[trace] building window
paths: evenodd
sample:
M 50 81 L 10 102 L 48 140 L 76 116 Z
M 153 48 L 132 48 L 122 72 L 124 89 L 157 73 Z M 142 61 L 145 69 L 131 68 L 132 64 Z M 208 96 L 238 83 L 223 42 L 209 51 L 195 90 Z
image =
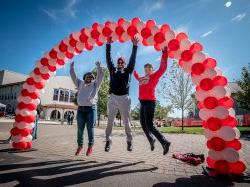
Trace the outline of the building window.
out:
M 58 101 L 59 89 L 54 89 L 53 99 L 54 101 Z
M 64 101 L 65 95 L 65 91 L 64 90 L 60 90 L 60 94 L 59 101 Z
M 74 102 L 75 101 L 76 93 L 72 91 L 70 93 L 70 102 Z
M 69 101 L 69 91 L 65 91 L 65 96 L 64 101 L 67 102 Z

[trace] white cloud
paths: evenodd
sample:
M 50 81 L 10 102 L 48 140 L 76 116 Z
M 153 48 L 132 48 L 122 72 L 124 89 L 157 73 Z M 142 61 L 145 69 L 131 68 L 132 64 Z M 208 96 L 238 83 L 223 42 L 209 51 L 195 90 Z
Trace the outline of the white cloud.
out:
M 154 0 L 156 1 L 152 1 L 152 3 L 147 2 L 149 1 L 144 1 L 143 6 L 143 10 L 144 8 L 145 13 L 149 14 L 155 11 L 162 9 L 163 5 L 164 7 L 165 0 Z
M 228 8 L 232 5 L 232 2 L 231 1 L 227 1 L 224 6 Z
M 52 9 L 42 9 L 43 12 L 52 19 L 54 20 L 58 20 L 60 21 L 62 17 L 65 19 L 65 17 L 68 18 L 75 18 L 78 11 L 78 8 L 77 10 L 76 5 L 81 1 L 79 0 L 67 0 L 62 8 Z
M 239 14 L 232 18 L 231 20 L 234 21 L 240 21 L 245 18 L 247 14 L 245 12 L 240 14 Z
M 212 34 L 214 30 L 210 30 L 206 32 L 201 35 L 202 38 L 208 37 L 207 36 Z

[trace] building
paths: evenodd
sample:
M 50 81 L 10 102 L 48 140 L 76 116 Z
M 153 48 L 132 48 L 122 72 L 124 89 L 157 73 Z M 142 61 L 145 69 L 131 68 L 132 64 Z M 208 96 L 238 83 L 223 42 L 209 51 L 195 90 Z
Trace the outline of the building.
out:
M 40 118 L 48 120 L 62 120 L 66 118 L 69 111 L 76 114 L 77 107 L 74 103 L 77 91 L 73 83 L 73 82 L 69 76 L 52 76 L 45 86 L 44 91 L 40 96 L 41 103 L 39 107 L 41 109 Z M 6 112 L 10 114 L 14 114 L 16 107 L 18 97 L 22 88 L 22 86 L 28 76 L 23 74 L 18 73 L 5 70 L 0 71 L 0 103 L 6 104 Z

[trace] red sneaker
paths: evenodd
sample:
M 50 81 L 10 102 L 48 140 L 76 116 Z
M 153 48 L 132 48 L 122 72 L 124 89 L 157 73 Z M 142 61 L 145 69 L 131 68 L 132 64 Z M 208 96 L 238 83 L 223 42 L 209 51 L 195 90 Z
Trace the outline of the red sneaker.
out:
M 79 146 L 76 151 L 75 154 L 75 156 L 79 155 L 83 148 Z
M 92 154 L 93 150 L 93 148 L 92 147 L 88 147 L 86 154 L 86 156 L 90 156 Z

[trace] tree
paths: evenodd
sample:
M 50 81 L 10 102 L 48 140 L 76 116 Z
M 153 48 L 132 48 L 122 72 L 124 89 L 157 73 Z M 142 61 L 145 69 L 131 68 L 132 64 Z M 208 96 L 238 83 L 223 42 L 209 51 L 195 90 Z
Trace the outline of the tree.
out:
M 162 120 L 167 117 L 168 113 L 172 112 L 171 111 L 171 106 L 162 106 L 158 100 L 156 104 L 155 114 L 155 118 L 161 120 Z
M 133 120 L 139 120 L 140 118 L 140 106 L 138 103 L 131 111 L 131 116 Z
M 107 68 L 105 68 L 104 71 L 104 77 L 100 88 L 98 94 L 97 111 L 97 117 L 98 123 L 97 121 L 97 125 L 98 127 L 100 123 L 100 119 L 101 115 L 107 115 L 107 106 L 109 91 L 109 72 Z M 93 72 L 94 73 L 96 74 L 96 69 L 94 69 Z
M 161 86 L 159 92 L 162 97 L 167 101 L 165 102 L 170 102 L 173 107 L 179 110 L 181 110 L 182 117 L 182 131 L 184 128 L 184 112 L 188 110 L 191 106 L 193 101 L 192 100 L 191 96 L 193 92 L 193 84 L 191 78 L 191 76 L 183 71 L 182 69 L 178 67 L 177 61 L 173 61 L 173 63 L 169 69 L 170 69 L 168 74 L 164 74 L 163 79 L 161 82 Z
M 241 75 L 241 79 L 237 81 L 236 81 L 239 86 L 241 89 L 241 90 L 237 92 L 235 96 L 236 100 L 240 104 L 242 108 L 249 110 L 250 110 L 250 62 L 248 65 L 248 69 L 247 67 L 243 67 L 242 70 Z

